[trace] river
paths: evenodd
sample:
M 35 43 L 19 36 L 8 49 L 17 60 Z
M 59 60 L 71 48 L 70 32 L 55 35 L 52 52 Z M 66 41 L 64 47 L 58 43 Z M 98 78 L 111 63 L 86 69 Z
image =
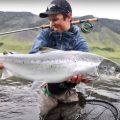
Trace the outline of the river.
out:
M 0 120 L 39 120 L 39 109 L 37 101 L 33 92 L 30 88 L 32 82 L 16 78 L 12 78 L 12 79 L 0 81 Z M 106 100 L 112 103 L 118 108 L 120 108 L 120 81 L 109 81 L 111 82 L 105 81 L 100 81 L 92 84 L 79 86 L 77 88 L 78 91 L 82 91 L 86 96 L 99 99 Z M 84 88 L 85 90 L 85 91 L 82 89 L 80 88 Z

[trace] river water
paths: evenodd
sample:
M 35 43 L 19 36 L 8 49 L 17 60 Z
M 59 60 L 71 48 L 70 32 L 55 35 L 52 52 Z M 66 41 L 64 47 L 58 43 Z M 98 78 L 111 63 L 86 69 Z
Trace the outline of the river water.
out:
M 34 95 L 29 86 L 32 83 L 26 82 L 24 82 L 20 80 L 16 81 L 10 80 L 6 80 L 8 81 L 1 81 L 0 86 L 0 120 L 39 120 L 39 111 L 38 107 L 37 102 Z
M 0 120 L 39 120 L 39 110 L 38 103 L 34 94 L 30 87 L 32 83 L 32 82 L 16 78 L 10 78 L 12 79 L 0 81 Z M 119 110 L 120 106 L 120 81 L 109 81 L 111 82 L 105 81 L 100 81 L 93 84 L 86 85 L 82 85 L 82 84 L 79 86 L 77 88 L 78 91 L 82 91 L 85 95 L 86 96 L 99 99 L 106 100 L 113 103 Z

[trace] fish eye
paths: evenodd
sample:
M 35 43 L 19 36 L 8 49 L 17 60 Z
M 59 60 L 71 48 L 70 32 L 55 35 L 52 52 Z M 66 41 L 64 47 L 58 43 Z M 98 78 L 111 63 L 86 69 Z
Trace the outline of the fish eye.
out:
M 120 69 L 118 68 L 115 69 L 116 72 L 120 72 Z

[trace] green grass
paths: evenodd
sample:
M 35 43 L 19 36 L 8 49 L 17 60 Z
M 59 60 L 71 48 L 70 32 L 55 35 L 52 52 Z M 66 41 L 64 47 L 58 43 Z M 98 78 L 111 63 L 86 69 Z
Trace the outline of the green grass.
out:
M 119 59 L 120 61 L 120 51 L 111 52 L 107 51 L 97 50 L 96 51 L 92 51 L 92 53 L 93 53 L 106 57 L 110 59 Z
M 110 51 L 103 49 L 104 50 L 100 49 L 102 50 L 98 49 L 91 49 L 91 52 L 96 54 L 99 55 L 103 56 L 116 62 L 120 63 L 120 51 L 119 50 L 115 50 L 114 48 L 114 51 Z M 112 48 L 112 50 L 113 50 L 113 49 Z
M 7 39 L 0 39 L 0 53 L 6 51 L 15 51 L 21 53 L 28 53 L 31 48 L 33 44 L 33 42 L 19 41 L 15 40 L 11 38 L 12 39 L 5 38 Z M 108 58 L 120 63 L 120 49 L 117 45 L 115 46 L 114 44 L 114 47 L 110 46 L 103 46 L 101 45 L 97 42 L 93 42 L 92 45 L 89 41 L 89 44 L 91 48 L 91 52 L 97 54 Z
M 101 28 L 103 29 L 99 32 L 92 32 L 88 34 L 82 34 L 84 37 L 88 42 L 91 48 L 93 48 L 97 47 L 101 49 L 104 48 L 111 48 L 116 50 L 114 51 L 120 51 L 120 34 L 114 32 L 109 30 L 110 29 L 105 28 Z
M 14 40 L 9 40 L 11 41 L 7 40 L 2 41 L 4 40 L 0 40 L 0 43 L 4 43 L 0 46 L 0 52 L 9 51 L 14 51 L 22 53 L 28 53 L 31 48 L 33 43 L 31 42 L 27 42 L 23 41 L 19 42 Z

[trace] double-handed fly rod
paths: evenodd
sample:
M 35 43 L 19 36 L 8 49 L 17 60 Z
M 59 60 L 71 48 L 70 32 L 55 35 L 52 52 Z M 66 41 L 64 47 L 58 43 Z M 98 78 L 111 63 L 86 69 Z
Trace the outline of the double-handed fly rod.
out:
M 82 20 L 78 20 L 72 21 L 73 26 L 75 24 L 80 24 L 81 30 L 82 32 L 87 33 L 91 32 L 93 28 L 93 26 L 91 22 L 95 22 L 98 21 L 98 18 L 94 18 L 90 19 Z M 0 35 L 3 35 L 15 33 L 19 32 L 33 30 L 38 29 L 42 28 L 40 29 L 50 28 L 53 26 L 50 24 L 46 24 L 48 25 L 43 25 L 36 27 L 29 28 L 17 30 L 11 31 L 0 33 Z

